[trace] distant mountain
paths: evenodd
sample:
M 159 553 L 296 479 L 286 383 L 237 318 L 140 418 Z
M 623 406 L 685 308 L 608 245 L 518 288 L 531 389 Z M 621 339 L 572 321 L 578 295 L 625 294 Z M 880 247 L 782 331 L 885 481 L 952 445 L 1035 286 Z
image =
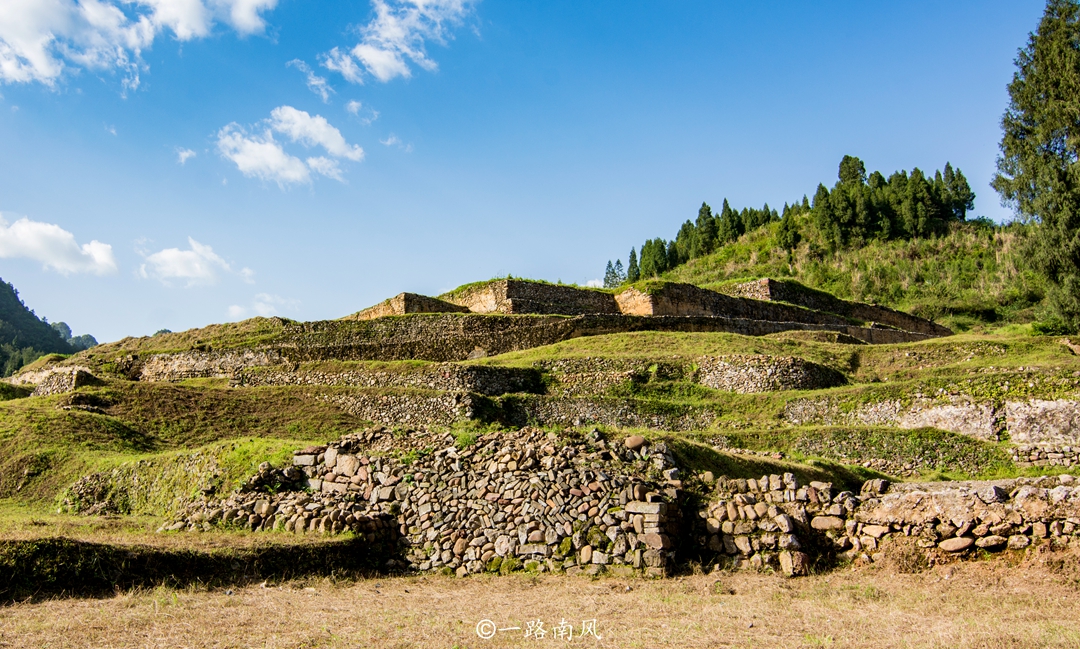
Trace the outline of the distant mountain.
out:
M 14 286 L 0 279 L 0 375 L 9 376 L 23 366 L 46 354 L 53 353 L 71 354 L 79 350 L 61 335 L 58 330 L 40 318 L 22 302 Z M 70 329 L 64 326 L 70 338 Z

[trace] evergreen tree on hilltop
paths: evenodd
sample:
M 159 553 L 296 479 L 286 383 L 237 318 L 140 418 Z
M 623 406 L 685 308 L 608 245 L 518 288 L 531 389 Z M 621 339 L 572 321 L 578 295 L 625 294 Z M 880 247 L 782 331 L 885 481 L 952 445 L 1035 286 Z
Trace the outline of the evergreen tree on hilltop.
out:
M 603 286 L 606 288 L 612 288 L 619 285 L 615 283 L 614 275 L 615 273 L 613 263 L 609 260 L 608 260 L 605 271 L 603 281 Z
M 1008 88 L 1010 101 L 1002 120 L 1003 133 L 993 186 L 1023 219 L 1037 224 L 1032 233 L 1028 254 L 1032 266 L 1048 279 L 1051 288 L 1048 297 L 1057 317 L 1074 329 L 1080 326 L 1080 98 L 1080 4 L 1075 0 L 1049 0 L 1037 29 L 1015 59 L 1017 70 Z
M 634 248 L 632 248 L 628 258 L 627 271 L 627 281 L 631 283 L 638 282 L 641 276 L 636 252 Z
M 695 222 L 695 237 L 690 254 L 690 258 L 696 258 L 710 253 L 715 247 L 717 235 L 716 220 L 709 205 L 704 201 L 699 209 L 697 218 Z

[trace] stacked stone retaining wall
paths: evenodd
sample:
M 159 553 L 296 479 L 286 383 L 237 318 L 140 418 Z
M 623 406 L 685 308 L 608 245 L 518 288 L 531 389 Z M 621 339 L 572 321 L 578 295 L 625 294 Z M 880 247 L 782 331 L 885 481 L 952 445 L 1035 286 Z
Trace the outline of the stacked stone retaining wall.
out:
M 440 363 L 403 371 L 391 371 L 362 369 L 335 371 L 292 371 L 282 368 L 270 368 L 255 370 L 240 370 L 230 383 L 234 387 L 278 386 L 283 385 L 317 385 L 389 388 L 399 387 L 456 392 L 472 392 L 491 396 L 517 392 L 538 393 L 543 392 L 544 388 L 540 371 L 528 368 L 509 368 L 490 366 L 465 366 L 448 363 Z
M 570 286 L 549 284 L 540 282 L 507 279 L 487 282 L 470 287 L 459 292 L 440 296 L 441 300 L 468 308 L 471 312 L 485 314 L 493 313 L 508 314 L 557 314 L 568 315 L 591 314 L 616 314 L 620 312 L 613 295 L 609 293 Z
M 468 308 L 427 296 L 404 292 L 396 296 L 343 319 L 367 320 L 390 316 L 402 315 L 414 313 L 469 312 Z
M 913 483 L 892 484 L 884 480 L 868 480 L 859 494 L 835 491 L 830 483 L 813 482 L 801 487 L 791 474 L 765 476 L 756 480 L 717 480 L 717 495 L 700 513 L 695 532 L 698 545 L 712 551 L 721 562 L 732 567 L 774 567 L 789 575 L 806 574 L 813 563 L 828 563 L 834 558 L 851 561 L 880 561 L 881 545 L 897 537 L 910 537 L 926 554 L 927 564 L 939 558 L 983 551 L 1021 550 L 1042 543 L 1061 548 L 1076 543 L 1080 530 L 1080 482 L 1068 475 L 983 482 Z
M 280 472 L 264 464 L 263 475 L 278 473 L 311 491 L 241 492 L 227 499 L 196 502 L 162 530 L 209 530 L 221 525 L 238 525 L 253 530 L 276 530 L 296 534 L 355 532 L 368 535 L 379 529 L 379 521 L 391 521 L 400 540 L 399 561 L 412 570 L 452 570 L 459 575 L 519 569 L 534 571 L 664 575 L 672 557 L 681 519 L 675 488 L 661 483 L 664 472 L 671 474 L 673 459 L 662 444 L 610 445 L 599 435 L 574 442 L 528 427 L 517 433 L 486 434 L 465 450 L 455 446 L 453 435 L 432 435 L 425 441 L 434 445 L 430 452 L 396 457 L 372 455 L 367 451 L 372 434 L 347 436 L 329 446 L 304 449 L 294 456 L 293 465 Z
M 1005 433 L 1014 444 L 1032 447 L 1047 447 L 1080 446 L 1080 401 L 1065 399 L 1053 400 L 1007 401 L 1003 404 L 983 401 L 961 395 L 948 397 L 949 402 L 943 403 L 924 397 L 917 398 L 909 405 L 897 400 L 885 400 L 861 404 L 854 408 L 844 408 L 832 398 L 813 398 L 793 400 L 785 406 L 784 419 L 795 425 L 852 425 L 891 426 L 908 429 L 932 427 L 989 441 L 998 441 Z
M 952 331 L 929 320 L 884 307 L 839 299 L 827 293 L 809 288 L 794 282 L 778 281 L 766 278 L 727 287 L 724 291 L 732 295 L 759 300 L 781 301 L 815 310 L 839 315 L 867 322 L 876 322 L 908 331 L 921 333 L 936 337 L 952 335 Z

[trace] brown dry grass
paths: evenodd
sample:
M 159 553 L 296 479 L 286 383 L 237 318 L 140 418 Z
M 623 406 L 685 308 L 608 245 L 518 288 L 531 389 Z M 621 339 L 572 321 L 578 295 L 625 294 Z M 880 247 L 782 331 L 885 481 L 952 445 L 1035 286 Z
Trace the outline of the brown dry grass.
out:
M 262 647 L 278 649 L 380 647 L 521 647 L 558 645 L 592 647 L 932 647 L 1080 647 L 1080 584 L 1077 552 L 1052 554 L 1013 565 L 1004 560 L 958 563 L 911 575 L 872 566 L 795 580 L 756 574 L 698 575 L 658 581 L 609 578 L 595 580 L 573 577 L 404 577 L 335 584 L 326 580 L 237 588 L 235 592 L 158 590 L 124 594 L 104 600 L 59 600 L 0 608 L 0 647 L 100 648 L 123 647 Z M 601 639 L 575 637 L 568 643 L 524 638 L 524 631 L 498 633 L 492 641 L 479 639 L 475 624 L 486 618 L 502 626 L 524 626 L 528 619 L 541 619 L 548 629 L 565 619 L 579 630 L 583 619 L 596 618 Z

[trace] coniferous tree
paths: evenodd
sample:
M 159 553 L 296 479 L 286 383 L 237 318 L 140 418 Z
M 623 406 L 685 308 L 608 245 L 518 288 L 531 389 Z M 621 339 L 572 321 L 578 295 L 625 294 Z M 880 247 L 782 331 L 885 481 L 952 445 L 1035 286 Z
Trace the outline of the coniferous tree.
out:
M 691 258 L 696 258 L 710 253 L 714 249 L 717 235 L 716 223 L 710 207 L 706 202 L 703 202 L 695 222 L 695 231 L 694 246 L 691 251 Z
M 614 286 L 619 286 L 626 282 L 627 278 L 626 274 L 622 265 L 621 260 L 616 259 L 614 267 L 614 278 L 615 282 Z
M 627 271 L 627 281 L 631 283 L 638 282 L 641 276 L 637 255 L 635 249 L 632 248 L 628 258 Z
M 1080 326 L 1080 111 L 1077 106 L 1080 95 L 1080 4 L 1075 0 L 1049 0 L 1037 29 L 1015 60 L 1017 69 L 1008 88 L 1010 101 L 1002 120 L 1003 133 L 993 186 L 1024 220 L 1038 224 L 1033 229 L 1027 256 L 1035 269 L 1046 277 L 1050 285 L 1050 302 L 1058 317 L 1073 328 Z
M 618 284 L 615 279 L 615 274 L 614 267 L 611 261 L 608 260 L 604 275 L 603 284 L 604 288 L 613 288 L 619 285 Z

